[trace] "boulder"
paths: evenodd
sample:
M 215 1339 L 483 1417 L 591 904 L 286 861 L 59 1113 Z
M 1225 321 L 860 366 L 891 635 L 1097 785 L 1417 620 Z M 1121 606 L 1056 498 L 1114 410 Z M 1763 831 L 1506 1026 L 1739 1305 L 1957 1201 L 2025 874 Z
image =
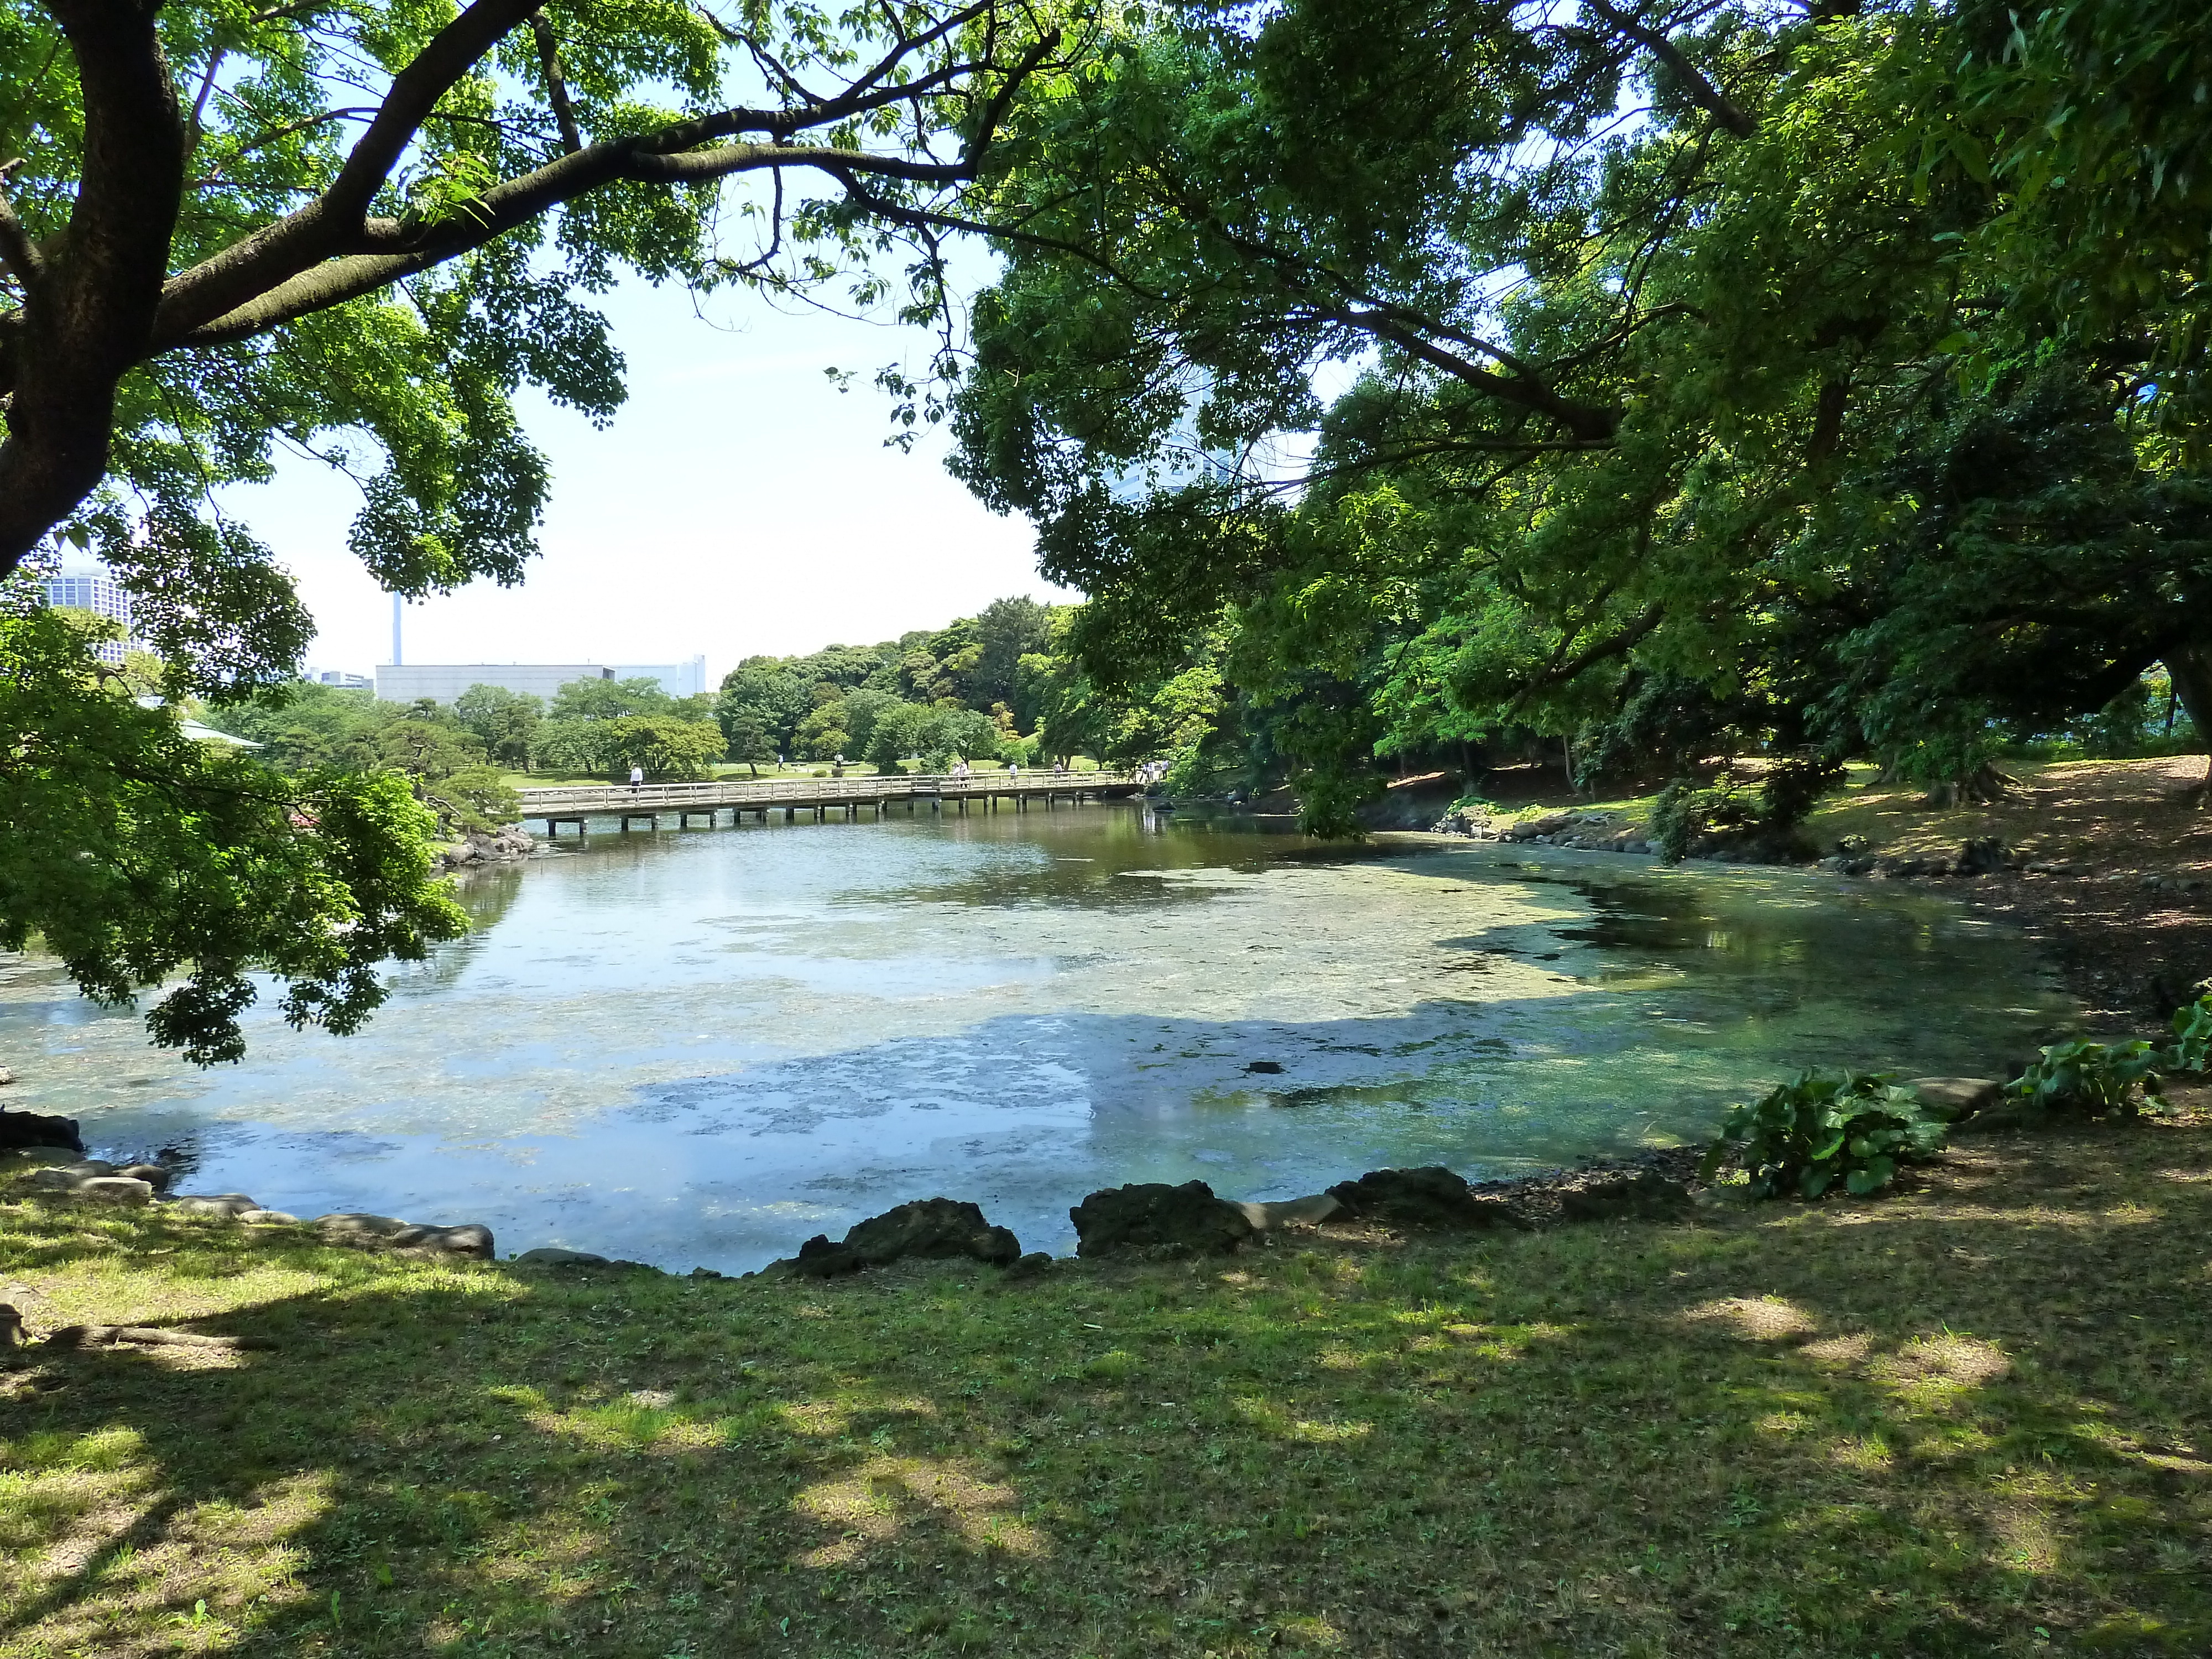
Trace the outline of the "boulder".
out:
M 256 1208 L 238 1212 L 234 1218 L 244 1224 L 297 1224 L 301 1218 L 295 1215 L 278 1210 Z
M 1686 1182 L 1651 1170 L 1595 1173 L 1557 1194 L 1560 1218 L 1569 1221 L 1666 1218 L 1680 1215 L 1691 1208 L 1692 1200 Z
M 444 1254 L 463 1255 L 489 1260 L 495 1256 L 493 1236 L 489 1229 L 479 1224 L 465 1224 L 458 1225 L 410 1224 L 387 1237 L 384 1242 L 392 1248 Z
M 83 1199 L 105 1202 L 135 1205 L 149 1203 L 155 1196 L 155 1188 L 149 1182 L 125 1176 L 116 1175 L 88 1177 L 81 1180 L 72 1190 L 75 1195 Z
M 0 1086 L 6 1086 L 11 1085 L 16 1080 L 12 1070 L 3 1066 L 0 1066 Z
M 1287 1200 L 1240 1202 L 1237 1206 L 1256 1231 L 1270 1231 L 1288 1224 L 1316 1224 L 1337 1214 L 1342 1207 L 1340 1201 L 1330 1194 L 1325 1193 Z
M 81 1179 L 112 1176 L 118 1173 L 117 1165 L 104 1160 L 82 1158 L 60 1167 L 62 1172 Z
M 1006 1272 L 1006 1279 L 1016 1280 L 1034 1279 L 1049 1273 L 1054 1261 L 1049 1254 L 1042 1251 L 1025 1254 L 1009 1265 Z
M 0 1109 L 0 1149 L 66 1146 L 81 1155 L 84 1148 L 77 1120 L 58 1115 Z
M 990 1224 L 976 1204 L 939 1197 L 905 1203 L 855 1224 L 840 1243 L 833 1244 L 824 1234 L 806 1240 L 789 1265 L 800 1277 L 827 1278 L 907 1258 L 973 1259 L 1004 1267 L 1023 1255 L 1017 1237 L 1008 1229 Z
M 1346 1218 L 1401 1226 L 1461 1230 L 1505 1227 L 1523 1230 L 1530 1224 L 1508 1200 L 1477 1194 L 1462 1176 L 1443 1166 L 1379 1170 L 1330 1188 L 1328 1195 L 1337 1200 Z
M 258 1200 L 246 1194 L 232 1193 L 215 1194 L 179 1194 L 169 1200 L 169 1207 L 179 1213 L 233 1218 L 262 1208 Z
M 1079 1237 L 1078 1255 L 1091 1258 L 1127 1250 L 1149 1250 L 1182 1255 L 1231 1253 L 1254 1235 L 1254 1227 L 1239 1206 L 1218 1198 L 1206 1182 L 1194 1180 L 1175 1187 L 1164 1183 L 1138 1183 L 1091 1193 L 1069 1212 Z
M 312 1223 L 325 1238 L 337 1243 L 378 1243 L 407 1229 L 410 1224 L 397 1218 L 365 1212 L 334 1212 L 315 1218 Z
M 2002 1084 L 1994 1079 L 1973 1078 L 1939 1077 L 1912 1079 L 1905 1085 L 1929 1115 L 1954 1124 L 1997 1103 L 2002 1094 Z
M 610 1265 L 609 1259 L 597 1254 L 557 1247 L 534 1247 L 514 1258 L 517 1265 L 551 1267 L 598 1267 Z
M 116 1170 L 115 1174 L 144 1181 L 157 1190 L 166 1190 L 172 1179 L 172 1171 L 160 1164 L 140 1163 L 125 1165 Z

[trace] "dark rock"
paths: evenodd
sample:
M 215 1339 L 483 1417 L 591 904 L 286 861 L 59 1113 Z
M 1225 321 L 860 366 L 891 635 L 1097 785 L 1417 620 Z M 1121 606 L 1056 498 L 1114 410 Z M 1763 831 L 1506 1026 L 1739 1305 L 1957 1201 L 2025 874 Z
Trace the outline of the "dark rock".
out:
M 827 1278 L 907 1258 L 975 1260 L 999 1266 L 1009 1265 L 1023 1254 L 1012 1231 L 990 1224 L 975 1204 L 939 1197 L 906 1203 L 855 1224 L 840 1243 L 832 1244 L 826 1235 L 817 1235 L 804 1243 L 790 1266 L 800 1277 Z
M 711 1282 L 727 1281 L 732 1277 L 700 1265 L 691 1270 L 688 1277 L 695 1280 Z
M 140 1163 L 125 1165 L 114 1171 L 117 1175 L 143 1180 L 157 1190 L 166 1190 L 172 1179 L 172 1171 L 161 1164 Z
M 1146 1250 L 1188 1255 L 1218 1254 L 1233 1252 L 1254 1234 L 1252 1224 L 1239 1206 L 1217 1197 L 1206 1183 L 1195 1180 L 1176 1186 L 1158 1183 L 1139 1183 L 1094 1192 L 1069 1212 L 1079 1238 L 1078 1255 L 1090 1258 L 1126 1250 Z
M 1030 1279 L 1047 1274 L 1053 1268 L 1053 1258 L 1046 1252 L 1026 1253 L 1007 1267 L 1006 1275 L 1009 1280 Z
M 1652 1170 L 1597 1173 L 1558 1194 L 1559 1212 L 1567 1221 L 1589 1221 L 1630 1218 L 1656 1219 L 1676 1217 L 1690 1208 L 1692 1200 L 1686 1183 Z
M 1255 1060 L 1247 1064 L 1243 1068 L 1248 1073 L 1279 1074 L 1285 1070 L 1279 1062 L 1270 1060 Z
M 84 1148 L 77 1121 L 69 1117 L 0 1109 L 0 1149 L 64 1146 L 82 1153 Z
M 1997 872 L 2009 868 L 2013 861 L 2011 850 L 2001 837 L 1983 836 L 1963 842 L 1953 864 L 1954 872 L 1961 876 L 1978 876 Z
M 1508 1201 L 1477 1194 L 1462 1176 L 1442 1166 L 1371 1170 L 1355 1180 L 1340 1183 L 1327 1190 L 1348 1218 L 1401 1226 L 1462 1230 L 1504 1227 L 1522 1230 L 1529 1224 Z

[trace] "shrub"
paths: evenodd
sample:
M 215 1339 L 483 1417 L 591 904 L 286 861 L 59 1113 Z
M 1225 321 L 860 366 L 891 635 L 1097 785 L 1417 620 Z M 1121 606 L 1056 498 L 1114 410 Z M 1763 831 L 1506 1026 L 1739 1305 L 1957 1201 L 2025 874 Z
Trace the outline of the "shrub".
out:
M 2162 1106 L 2158 1073 L 2170 1055 L 2146 1040 L 2111 1044 L 2077 1040 L 2042 1048 L 2038 1060 L 2009 1085 L 2011 1091 L 2034 1106 L 2049 1110 L 2081 1110 L 2094 1116 L 2113 1111 L 2133 1116 L 2140 1105 Z
M 1708 1176 L 1734 1147 L 1749 1177 L 1752 1196 L 1768 1199 L 1791 1189 L 1811 1200 L 1820 1197 L 1840 1179 L 1854 1196 L 1877 1190 L 1892 1181 L 1900 1163 L 1926 1159 L 1943 1149 L 1948 1126 L 1926 1112 L 1909 1090 L 1896 1085 L 1890 1074 L 1848 1073 L 1832 1077 L 1809 1070 L 1758 1101 L 1735 1108 L 1704 1163 Z
M 2176 1039 L 2166 1055 L 2166 1071 L 2203 1073 L 2212 1068 L 2212 992 L 2206 992 L 2195 1001 L 2177 1010 L 2170 1023 Z

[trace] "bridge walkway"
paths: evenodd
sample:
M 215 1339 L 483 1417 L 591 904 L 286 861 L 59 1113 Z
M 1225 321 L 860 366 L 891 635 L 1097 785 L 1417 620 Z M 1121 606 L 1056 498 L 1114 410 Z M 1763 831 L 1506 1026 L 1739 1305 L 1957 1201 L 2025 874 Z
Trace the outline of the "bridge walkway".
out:
M 1002 801 L 1018 811 L 1042 799 L 1048 811 L 1056 803 L 1133 796 L 1145 787 L 1133 775 L 1107 771 L 990 773 L 830 777 L 763 781 L 723 779 L 704 783 L 567 787 L 519 790 L 522 822 L 543 821 L 549 837 L 557 837 L 561 825 L 573 824 L 584 835 L 590 817 L 616 817 L 625 834 L 635 821 L 657 830 L 660 817 L 673 813 L 683 829 L 698 817 L 712 828 L 726 810 L 736 824 L 754 812 L 763 823 L 779 810 L 787 823 L 806 811 L 818 823 L 835 811 L 851 820 L 869 806 L 879 819 L 886 811 L 903 803 L 910 817 L 922 810 L 968 811 L 971 804 L 995 812 Z

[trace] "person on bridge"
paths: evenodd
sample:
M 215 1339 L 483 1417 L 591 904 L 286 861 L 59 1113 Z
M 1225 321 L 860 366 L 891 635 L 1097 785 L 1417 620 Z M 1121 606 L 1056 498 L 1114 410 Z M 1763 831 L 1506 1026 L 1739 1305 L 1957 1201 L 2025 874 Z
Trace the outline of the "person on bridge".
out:
M 633 791 L 639 790 L 644 781 L 644 774 L 641 765 L 634 764 L 629 772 L 629 786 Z

